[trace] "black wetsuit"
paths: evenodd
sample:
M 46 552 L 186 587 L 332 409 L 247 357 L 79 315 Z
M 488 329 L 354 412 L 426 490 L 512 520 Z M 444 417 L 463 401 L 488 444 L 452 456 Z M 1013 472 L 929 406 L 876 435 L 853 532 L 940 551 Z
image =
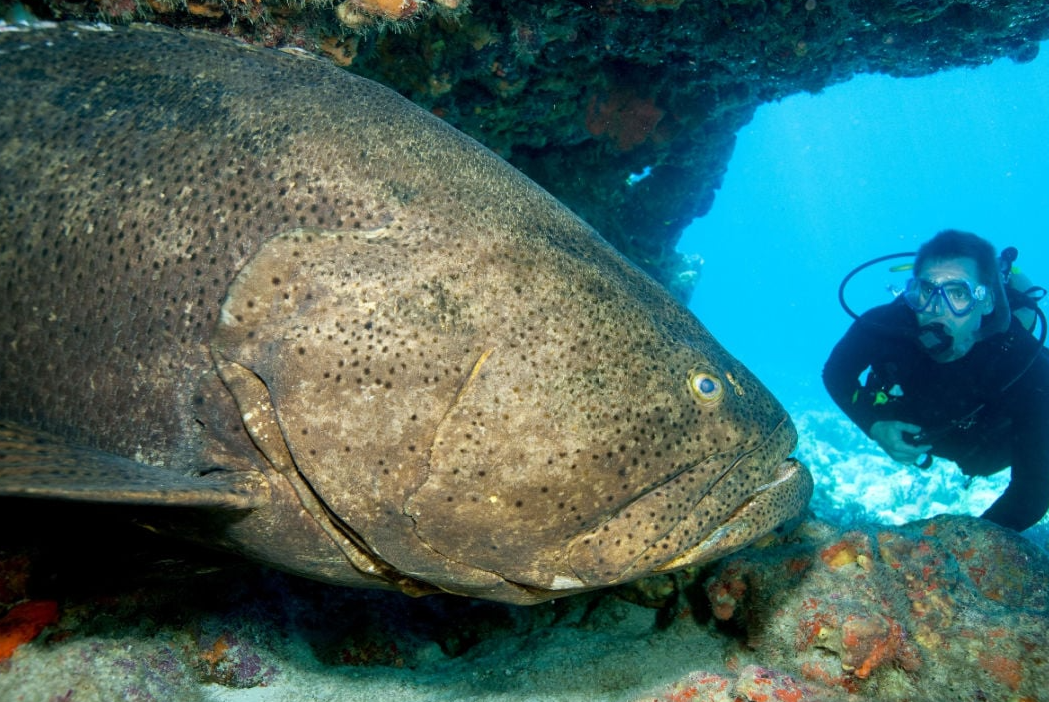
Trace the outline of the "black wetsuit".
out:
M 866 434 L 878 420 L 897 420 L 921 426 L 925 435 L 918 443 L 932 444 L 932 454 L 955 461 L 966 475 L 989 475 L 1012 466 L 1010 485 L 982 517 L 1020 532 L 1036 523 L 1049 510 L 1049 355 L 1014 317 L 1009 330 L 976 343 L 964 357 L 948 363 L 935 362 L 918 344 L 916 315 L 899 298 L 893 303 L 872 309 L 855 322 L 831 353 L 823 372 L 824 383 L 833 400 Z M 865 386 L 859 377 L 869 368 Z

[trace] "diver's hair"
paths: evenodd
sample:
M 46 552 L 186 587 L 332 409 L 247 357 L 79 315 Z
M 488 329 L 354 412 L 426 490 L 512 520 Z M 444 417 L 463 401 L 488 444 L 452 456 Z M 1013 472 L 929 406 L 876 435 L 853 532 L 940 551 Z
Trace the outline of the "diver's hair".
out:
M 922 269 L 928 261 L 958 258 L 969 258 L 976 263 L 980 283 L 986 286 L 992 297 L 993 307 L 991 312 L 983 316 L 978 336 L 982 339 L 1005 331 L 1009 326 L 1011 313 L 1003 283 L 998 255 L 992 244 L 986 240 L 972 233 L 950 229 L 938 233 L 919 248 L 914 264 L 915 276 Z

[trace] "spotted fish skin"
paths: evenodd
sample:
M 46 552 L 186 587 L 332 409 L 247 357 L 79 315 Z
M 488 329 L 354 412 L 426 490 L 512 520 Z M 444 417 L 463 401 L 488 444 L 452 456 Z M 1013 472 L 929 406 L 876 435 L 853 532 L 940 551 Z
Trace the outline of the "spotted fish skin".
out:
M 246 47 L 218 37 L 138 26 L 100 31 L 63 27 L 0 34 L 0 133 L 0 289 L 11 311 L 0 319 L 0 423 L 0 494 L 145 502 L 158 470 L 179 476 L 164 500 L 238 512 L 207 537 L 214 543 L 301 575 L 348 585 L 398 588 L 410 593 L 443 591 L 520 603 L 541 601 L 715 558 L 749 543 L 804 510 L 812 490 L 808 471 L 791 458 L 795 432 L 780 403 L 683 308 L 559 203 L 484 148 L 383 87 L 313 59 Z M 136 464 L 143 467 L 136 489 L 122 487 Z M 214 497 L 228 485 L 228 505 Z M 50 453 L 18 446 L 56 446 Z

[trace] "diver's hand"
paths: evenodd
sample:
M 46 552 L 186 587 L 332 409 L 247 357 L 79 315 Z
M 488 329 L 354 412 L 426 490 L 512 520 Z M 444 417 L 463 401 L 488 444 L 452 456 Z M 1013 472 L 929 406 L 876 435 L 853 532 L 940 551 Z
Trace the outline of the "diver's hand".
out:
M 924 454 L 931 450 L 932 445 L 915 445 L 910 443 L 905 439 L 904 434 L 916 435 L 921 433 L 921 427 L 911 424 L 894 420 L 882 420 L 874 423 L 870 429 L 870 435 L 893 460 L 903 463 L 914 463 Z

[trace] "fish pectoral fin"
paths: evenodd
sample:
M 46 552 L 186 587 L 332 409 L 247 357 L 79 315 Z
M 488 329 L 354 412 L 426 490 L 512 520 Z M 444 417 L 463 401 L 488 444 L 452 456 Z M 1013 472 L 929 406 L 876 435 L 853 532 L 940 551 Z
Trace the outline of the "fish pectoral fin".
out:
M 116 503 L 201 507 L 220 509 L 252 509 L 268 502 L 268 490 L 263 476 L 239 471 L 215 470 L 189 475 L 139 462 L 100 450 L 69 443 L 56 436 L 8 422 L 0 422 L 0 496 L 28 497 Z

